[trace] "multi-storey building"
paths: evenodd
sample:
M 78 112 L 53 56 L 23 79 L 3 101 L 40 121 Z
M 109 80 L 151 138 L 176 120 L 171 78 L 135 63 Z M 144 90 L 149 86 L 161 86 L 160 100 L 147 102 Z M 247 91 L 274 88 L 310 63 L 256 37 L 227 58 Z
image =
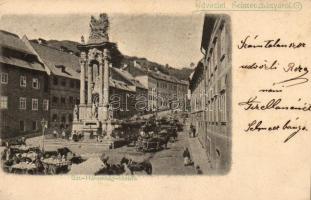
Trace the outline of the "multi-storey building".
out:
M 0 139 L 12 138 L 29 134 L 41 134 L 41 122 L 43 119 L 48 120 L 49 104 L 49 84 L 48 77 L 45 71 L 44 65 L 40 62 L 35 54 L 29 50 L 22 40 L 17 35 L 4 31 L 0 31 L 0 114 Z
M 157 98 L 156 100 L 157 94 L 157 81 L 154 77 L 150 76 L 148 70 L 144 69 L 135 61 L 134 60 L 133 65 L 125 65 L 122 69 L 128 72 L 133 76 L 134 76 L 136 80 L 140 82 L 144 87 L 148 89 L 148 106 L 146 110 L 149 111 L 156 111 L 157 107 Z
M 127 102 L 122 103 L 124 104 L 127 103 L 127 107 L 123 106 L 122 105 L 123 114 L 119 111 L 120 114 L 124 115 L 124 113 L 128 113 L 126 116 L 130 117 L 136 114 L 144 114 L 147 112 L 148 104 L 148 90 L 140 81 L 136 79 L 128 72 L 122 69 L 111 67 L 110 69 L 110 73 L 113 80 L 117 80 L 120 81 L 130 89 L 131 93 L 126 94 L 126 98 L 122 98 Z M 113 91 L 111 94 L 115 94 Z M 125 116 L 121 117 L 125 119 Z
M 191 122 L 196 128 L 200 142 L 205 149 L 207 156 L 210 162 L 209 166 L 212 172 L 219 173 L 225 173 L 230 169 L 231 159 L 231 87 L 231 51 L 230 21 L 227 16 L 212 16 L 210 15 L 205 17 L 203 28 L 203 33 L 201 46 L 201 50 L 204 54 L 203 58 L 198 64 L 190 80 L 191 100 Z
M 177 84 L 177 92 L 178 108 L 180 110 L 185 111 L 189 108 L 187 106 L 188 104 L 188 94 L 189 82 L 184 80 L 178 80 L 179 84 Z
M 186 81 L 179 80 L 173 76 L 168 75 L 163 73 L 156 69 L 155 71 L 142 68 L 138 63 L 134 61 L 133 65 L 127 65 L 122 68 L 130 73 L 146 87 L 148 88 L 148 103 L 150 111 L 163 110 L 172 109 L 176 109 L 184 110 L 185 106 L 185 101 L 184 97 L 186 97 L 188 89 L 188 82 Z
M 157 94 L 157 80 L 154 78 L 150 76 L 143 74 L 144 75 L 139 75 L 135 77 L 137 81 L 138 80 L 141 83 L 147 88 L 148 88 L 148 111 L 156 111 L 157 106 L 157 102 L 156 98 Z
M 49 117 L 49 128 L 57 129 L 68 128 L 70 129 L 72 124 L 73 118 L 73 110 L 75 105 L 79 104 L 80 84 L 80 75 L 79 58 L 75 55 L 69 52 L 67 52 L 61 49 L 57 49 L 50 46 L 42 39 L 30 41 L 24 35 L 23 40 L 28 47 L 33 53 L 37 55 L 39 59 L 44 65 L 48 74 L 50 110 Z

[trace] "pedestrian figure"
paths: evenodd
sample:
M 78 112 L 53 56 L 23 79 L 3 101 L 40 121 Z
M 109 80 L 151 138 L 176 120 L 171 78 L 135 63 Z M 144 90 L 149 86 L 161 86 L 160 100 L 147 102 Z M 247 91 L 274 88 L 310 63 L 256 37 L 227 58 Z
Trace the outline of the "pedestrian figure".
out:
M 63 129 L 62 132 L 62 139 L 65 139 L 66 135 L 65 129 Z
M 54 138 L 57 138 L 58 134 L 57 130 L 53 130 L 53 134 Z
M 193 129 L 194 128 L 192 124 L 190 126 L 189 135 L 190 139 L 191 138 Z
M 203 173 L 199 165 L 197 165 L 196 168 L 196 173 L 199 174 L 203 174 Z
M 184 162 L 184 166 L 187 166 L 192 164 L 190 153 L 188 149 L 189 148 L 185 148 L 184 152 L 183 153 Z
M 194 126 L 192 132 L 193 133 L 193 137 L 196 137 L 196 128 Z
M 191 133 L 193 138 L 194 137 L 196 136 L 196 130 L 194 126 L 193 125 L 192 123 L 190 126 L 190 135 Z

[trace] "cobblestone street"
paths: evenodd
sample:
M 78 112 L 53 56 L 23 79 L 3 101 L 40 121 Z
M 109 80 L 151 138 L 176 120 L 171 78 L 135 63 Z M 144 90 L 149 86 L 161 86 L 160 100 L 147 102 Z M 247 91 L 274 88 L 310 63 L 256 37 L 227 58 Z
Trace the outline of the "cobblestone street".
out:
M 124 146 L 120 148 L 112 149 L 107 149 L 107 147 L 99 143 L 79 143 L 69 142 L 65 140 L 57 139 L 51 139 L 45 140 L 45 150 L 55 150 L 62 147 L 67 147 L 74 152 L 81 155 L 85 158 L 98 157 L 103 153 L 109 156 L 109 163 L 118 164 L 123 156 L 131 158 L 135 161 L 139 161 L 148 160 L 152 163 L 153 169 L 153 175 L 195 175 L 195 170 L 193 166 L 189 166 L 185 167 L 183 164 L 183 158 L 182 154 L 185 147 L 189 147 L 189 144 L 187 136 L 185 132 L 179 132 L 178 138 L 176 142 L 168 144 L 168 149 L 164 149 L 160 151 L 156 152 L 150 152 L 144 153 L 136 151 L 135 147 L 130 147 Z M 42 137 L 35 137 L 27 140 L 27 144 L 32 145 L 36 145 L 41 144 Z

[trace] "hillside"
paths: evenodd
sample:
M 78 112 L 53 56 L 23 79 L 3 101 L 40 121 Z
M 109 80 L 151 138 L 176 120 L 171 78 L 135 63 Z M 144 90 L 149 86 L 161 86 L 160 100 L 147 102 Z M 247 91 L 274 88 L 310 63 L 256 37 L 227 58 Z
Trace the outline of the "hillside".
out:
M 149 60 L 146 58 L 131 56 L 124 55 L 119 51 L 117 46 L 116 45 L 113 49 L 113 54 L 112 56 L 114 65 L 117 66 L 121 67 L 125 64 L 129 65 L 133 65 L 134 61 L 138 63 L 143 67 L 150 70 L 154 70 L 157 69 L 163 73 L 174 76 L 179 79 L 182 80 L 188 80 L 189 75 L 192 73 L 193 69 L 185 67 L 181 69 L 177 69 L 167 65 L 163 65 Z M 65 40 L 64 41 L 52 40 L 48 40 L 50 41 L 46 41 L 48 45 L 58 49 L 65 49 L 65 50 L 73 52 L 74 54 L 78 56 L 79 55 L 79 51 L 77 47 L 79 43 L 77 42 Z

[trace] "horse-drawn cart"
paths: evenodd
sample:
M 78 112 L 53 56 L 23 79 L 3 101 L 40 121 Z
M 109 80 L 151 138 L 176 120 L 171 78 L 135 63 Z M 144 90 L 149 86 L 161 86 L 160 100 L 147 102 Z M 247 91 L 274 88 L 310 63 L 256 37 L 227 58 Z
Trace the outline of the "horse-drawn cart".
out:
M 136 150 L 139 151 L 145 152 L 152 151 L 156 151 L 160 150 L 162 145 L 161 146 L 161 141 L 157 138 L 150 138 L 146 139 L 147 138 L 141 138 L 137 141 L 136 146 Z

